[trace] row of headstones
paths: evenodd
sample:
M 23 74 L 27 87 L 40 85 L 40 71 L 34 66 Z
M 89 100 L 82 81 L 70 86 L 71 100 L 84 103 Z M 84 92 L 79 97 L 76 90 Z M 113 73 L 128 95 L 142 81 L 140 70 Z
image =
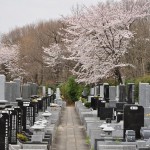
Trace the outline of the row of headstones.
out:
M 43 85 L 41 89 L 42 93 L 42 98 L 36 99 L 36 101 L 32 101 L 32 99 L 37 98 L 38 87 L 37 84 L 33 83 L 28 83 L 21 85 L 21 80 L 19 79 L 14 79 L 14 81 L 8 82 L 6 82 L 6 79 L 4 75 L 0 75 L 0 110 L 1 108 L 0 117 L 0 125 L 2 129 L 0 132 L 0 144 L 1 150 L 8 150 L 8 144 L 16 144 L 17 140 L 17 133 L 19 133 L 23 130 L 24 131 L 26 131 L 27 127 L 32 126 L 33 126 L 36 117 L 39 111 L 43 111 L 44 112 L 50 104 L 50 102 L 54 101 L 55 96 L 54 96 L 53 92 L 49 87 L 48 90 L 48 94 L 46 97 L 46 89 Z M 7 100 L 9 101 L 4 101 Z M 10 103 L 11 105 L 8 104 Z
M 108 83 L 103 83 L 105 84 L 100 84 L 92 88 L 91 88 L 90 92 L 90 96 L 98 96 L 103 100 L 109 101 L 110 100 L 116 100 L 120 102 L 123 102 L 134 103 L 134 83 L 129 83 L 126 85 L 111 86 L 110 87 Z
M 10 102 L 16 102 L 16 99 L 20 99 L 21 98 L 25 100 L 31 99 L 29 98 L 34 95 L 38 95 L 38 89 L 42 88 L 41 89 L 41 94 L 42 96 L 46 96 L 46 94 L 51 95 L 53 94 L 53 90 L 50 89 L 52 88 L 48 88 L 48 92 L 46 92 L 46 88 L 45 86 L 39 87 L 38 86 L 36 83 L 28 82 L 24 84 L 21 84 L 21 80 L 19 79 L 14 79 L 13 81 L 7 82 L 6 83 L 6 79 L 5 75 L 0 75 L 0 100 L 8 100 Z
M 111 86 L 110 87 L 108 83 L 104 83 L 96 86 L 92 88 L 91 87 L 90 94 L 92 96 L 97 96 L 102 97 L 100 98 L 107 101 L 112 100 L 116 100 L 120 102 L 126 102 L 131 104 L 135 103 L 134 95 L 135 87 L 134 83 L 129 83 L 126 85 Z M 139 104 L 143 106 L 144 107 L 150 107 L 150 84 L 148 83 L 139 83 Z
M 93 147 L 95 142 L 93 142 L 94 138 L 98 140 L 107 140 L 112 141 L 116 140 L 116 135 L 114 135 L 115 133 L 119 135 L 120 140 L 123 139 L 122 140 L 124 143 L 126 139 L 127 142 L 135 142 L 136 139 L 140 139 L 142 135 L 143 141 L 140 142 L 146 142 L 143 140 L 147 139 L 147 141 L 150 136 L 149 129 L 148 129 L 144 127 L 143 129 L 144 123 L 144 108 L 141 106 L 136 105 L 132 104 L 126 104 L 124 108 L 123 127 L 123 128 L 117 128 L 123 123 L 119 124 L 115 122 L 113 120 L 111 124 L 111 118 L 105 118 L 106 122 L 107 122 L 109 127 L 111 127 L 112 126 L 116 131 L 113 132 L 114 139 L 109 135 L 110 138 L 104 137 L 100 136 L 103 134 L 98 127 L 99 125 L 99 128 L 104 120 L 99 120 L 95 117 L 93 115 L 89 115 L 92 113 L 86 108 L 82 106 L 80 102 L 76 102 L 76 109 L 79 115 L 79 116 L 83 114 L 81 113 L 82 111 L 84 115 L 85 113 L 84 121 L 83 121 L 89 137 L 91 138 L 92 145 Z M 123 133 L 122 137 L 121 139 L 121 134 L 122 129 L 123 129 Z M 137 143 L 132 143 L 134 144 L 136 145 Z M 88 118 L 87 115 L 87 114 L 89 114 Z M 88 130 L 91 128 L 91 131 Z M 114 143 L 112 142 L 112 144 L 116 144 Z M 101 145 L 105 145 L 104 143 Z M 90 126 L 93 125 L 94 127 Z M 104 112 L 107 113 L 107 112 L 108 111 Z M 133 144 L 131 143 L 129 143 L 129 144 Z
M 6 108 L 0 112 L 0 124 L 1 128 L 0 133 L 0 140 L 1 150 L 8 150 L 8 144 L 17 144 L 17 133 L 21 133 L 22 131 L 22 130 L 26 132 L 27 128 L 33 126 L 35 121 L 35 117 L 37 116 L 39 110 L 42 110 L 43 112 L 46 110 L 50 103 L 50 101 L 49 97 L 45 97 L 40 100 L 41 101 L 35 102 L 24 102 L 20 101 L 18 102 L 18 106 L 14 106 L 11 108 Z

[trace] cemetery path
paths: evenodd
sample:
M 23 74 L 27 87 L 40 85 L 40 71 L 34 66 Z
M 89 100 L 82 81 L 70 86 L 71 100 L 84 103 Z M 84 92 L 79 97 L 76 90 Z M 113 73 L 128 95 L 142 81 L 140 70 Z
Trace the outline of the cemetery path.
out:
M 80 123 L 79 117 L 78 116 L 75 110 L 75 107 L 67 107 L 62 111 L 60 125 L 58 127 L 57 134 L 56 132 L 56 137 L 52 145 L 52 150 L 90 150 L 90 148 L 88 144 L 86 144 L 86 137 L 85 132 L 83 127 Z

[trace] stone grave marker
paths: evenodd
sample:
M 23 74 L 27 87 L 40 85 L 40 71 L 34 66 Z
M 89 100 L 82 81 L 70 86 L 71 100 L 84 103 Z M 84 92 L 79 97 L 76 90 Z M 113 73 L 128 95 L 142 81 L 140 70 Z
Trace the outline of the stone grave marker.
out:
M 94 96 L 94 88 L 91 88 L 90 91 L 90 95 L 93 96 Z
M 15 79 L 13 80 L 16 84 L 16 98 L 20 98 L 21 96 L 21 80 L 19 79 Z
M 9 142 L 8 138 L 9 136 L 9 115 L 7 111 L 2 111 L 2 113 L 0 113 L 0 128 L 1 126 L 0 133 L 0 149 L 3 150 L 9 150 Z
M 17 128 L 18 126 L 17 132 L 20 133 L 22 132 L 22 119 L 23 113 L 22 115 L 22 110 L 19 106 L 15 106 L 14 108 L 17 112 Z
M 139 139 L 141 138 L 140 131 L 141 127 L 145 126 L 144 125 L 144 108 L 141 106 L 129 104 L 126 104 L 124 108 L 124 136 L 125 138 L 125 134 L 126 130 L 134 130 L 136 133 L 136 138 Z
M 114 117 L 113 119 L 114 114 L 113 116 L 114 110 L 113 108 L 103 108 L 102 106 L 100 110 L 99 108 L 99 112 L 100 120 L 106 120 L 106 118 L 111 118 L 113 121 Z
M 31 95 L 30 94 L 30 89 L 31 91 L 30 86 L 29 84 L 23 84 L 22 87 L 22 97 L 24 100 L 28 100 L 29 99 Z
M 32 92 L 33 84 L 32 82 L 27 82 L 27 83 L 29 86 L 29 91 L 28 89 L 29 95 L 30 98 L 33 94 Z
M 119 85 L 119 102 L 125 102 L 126 100 L 126 86 L 124 85 Z
M 97 109 L 97 105 L 98 99 L 97 97 L 91 97 L 91 107 L 94 111 L 95 110 Z
M 32 90 L 32 95 L 38 95 L 38 85 L 35 83 L 33 83 L 32 85 L 32 89 L 31 92 Z
M 22 101 L 18 102 L 18 107 L 19 105 L 22 110 L 23 115 L 22 120 L 23 131 L 26 131 L 27 127 L 32 126 L 33 126 L 33 125 L 35 121 L 35 108 L 33 104 L 34 103 L 32 103 L 28 101 Z
M 33 104 L 34 103 L 29 102 L 31 103 L 27 102 L 23 102 L 25 103 L 23 104 L 26 108 L 26 126 L 30 126 L 30 127 L 34 125 L 35 119 L 35 108 Z
M 104 100 L 107 102 L 109 102 L 109 84 L 108 83 L 104 83 Z
M 98 100 L 97 103 L 97 109 L 98 107 L 97 113 L 97 117 L 100 117 L 100 111 L 101 107 L 105 108 L 105 105 L 106 101 L 102 100 Z
M 109 100 L 115 100 L 116 98 L 116 86 L 109 86 Z
M 9 101 L 10 102 L 16 102 L 16 98 L 18 97 L 16 97 L 17 91 L 17 86 L 16 82 L 6 82 L 5 85 L 5 99 Z
M 46 95 L 46 87 L 44 85 L 42 88 L 42 96 L 45 97 Z
M 5 100 L 5 85 L 6 79 L 5 75 L 2 75 L 1 73 L 0 78 L 0 100 Z
M 119 85 L 117 85 L 116 88 L 116 101 L 119 101 Z
M 8 137 L 9 141 L 9 144 L 17 144 L 17 127 L 18 129 L 17 122 L 18 122 L 17 117 L 17 111 L 12 108 L 8 108 L 7 110 L 9 114 L 9 139 Z
M 147 98 L 148 93 L 147 95 L 148 90 L 147 92 L 147 86 L 150 84 L 148 83 L 139 83 L 139 105 L 143 106 L 144 107 L 148 107 L 147 103 L 148 99 L 147 101 L 148 96 Z
M 128 83 L 127 86 L 127 103 L 130 104 L 134 104 L 135 103 L 134 98 L 134 92 L 135 84 L 133 83 Z
M 102 84 L 100 84 L 100 96 L 103 100 L 104 96 L 104 85 Z
M 100 95 L 100 85 L 97 85 L 96 88 L 96 92 L 99 97 Z

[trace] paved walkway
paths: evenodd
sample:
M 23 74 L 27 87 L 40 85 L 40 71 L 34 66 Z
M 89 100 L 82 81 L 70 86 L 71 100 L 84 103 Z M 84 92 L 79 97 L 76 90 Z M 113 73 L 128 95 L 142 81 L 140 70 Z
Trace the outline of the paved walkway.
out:
M 52 146 L 52 150 L 90 150 L 89 146 L 90 145 L 86 144 L 86 138 L 84 130 L 82 125 L 80 125 L 80 121 L 78 116 L 76 112 L 74 107 L 66 107 L 66 109 L 62 112 L 61 121 L 56 134 L 56 138 L 53 143 Z

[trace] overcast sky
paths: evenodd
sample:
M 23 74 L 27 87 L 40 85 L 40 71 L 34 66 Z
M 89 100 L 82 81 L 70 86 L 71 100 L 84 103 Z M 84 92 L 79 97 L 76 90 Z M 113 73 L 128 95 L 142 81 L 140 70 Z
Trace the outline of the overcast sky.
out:
M 98 2 L 103 0 L 0 0 L 0 33 L 4 33 L 9 31 L 16 27 L 21 27 L 27 24 L 35 23 L 41 20 L 47 20 L 51 19 L 60 18 L 62 14 L 63 15 L 65 16 L 71 13 L 71 9 L 72 7 L 77 5 L 77 4 L 81 5 L 83 4 L 87 6 L 91 5 L 92 4 L 97 4 Z

